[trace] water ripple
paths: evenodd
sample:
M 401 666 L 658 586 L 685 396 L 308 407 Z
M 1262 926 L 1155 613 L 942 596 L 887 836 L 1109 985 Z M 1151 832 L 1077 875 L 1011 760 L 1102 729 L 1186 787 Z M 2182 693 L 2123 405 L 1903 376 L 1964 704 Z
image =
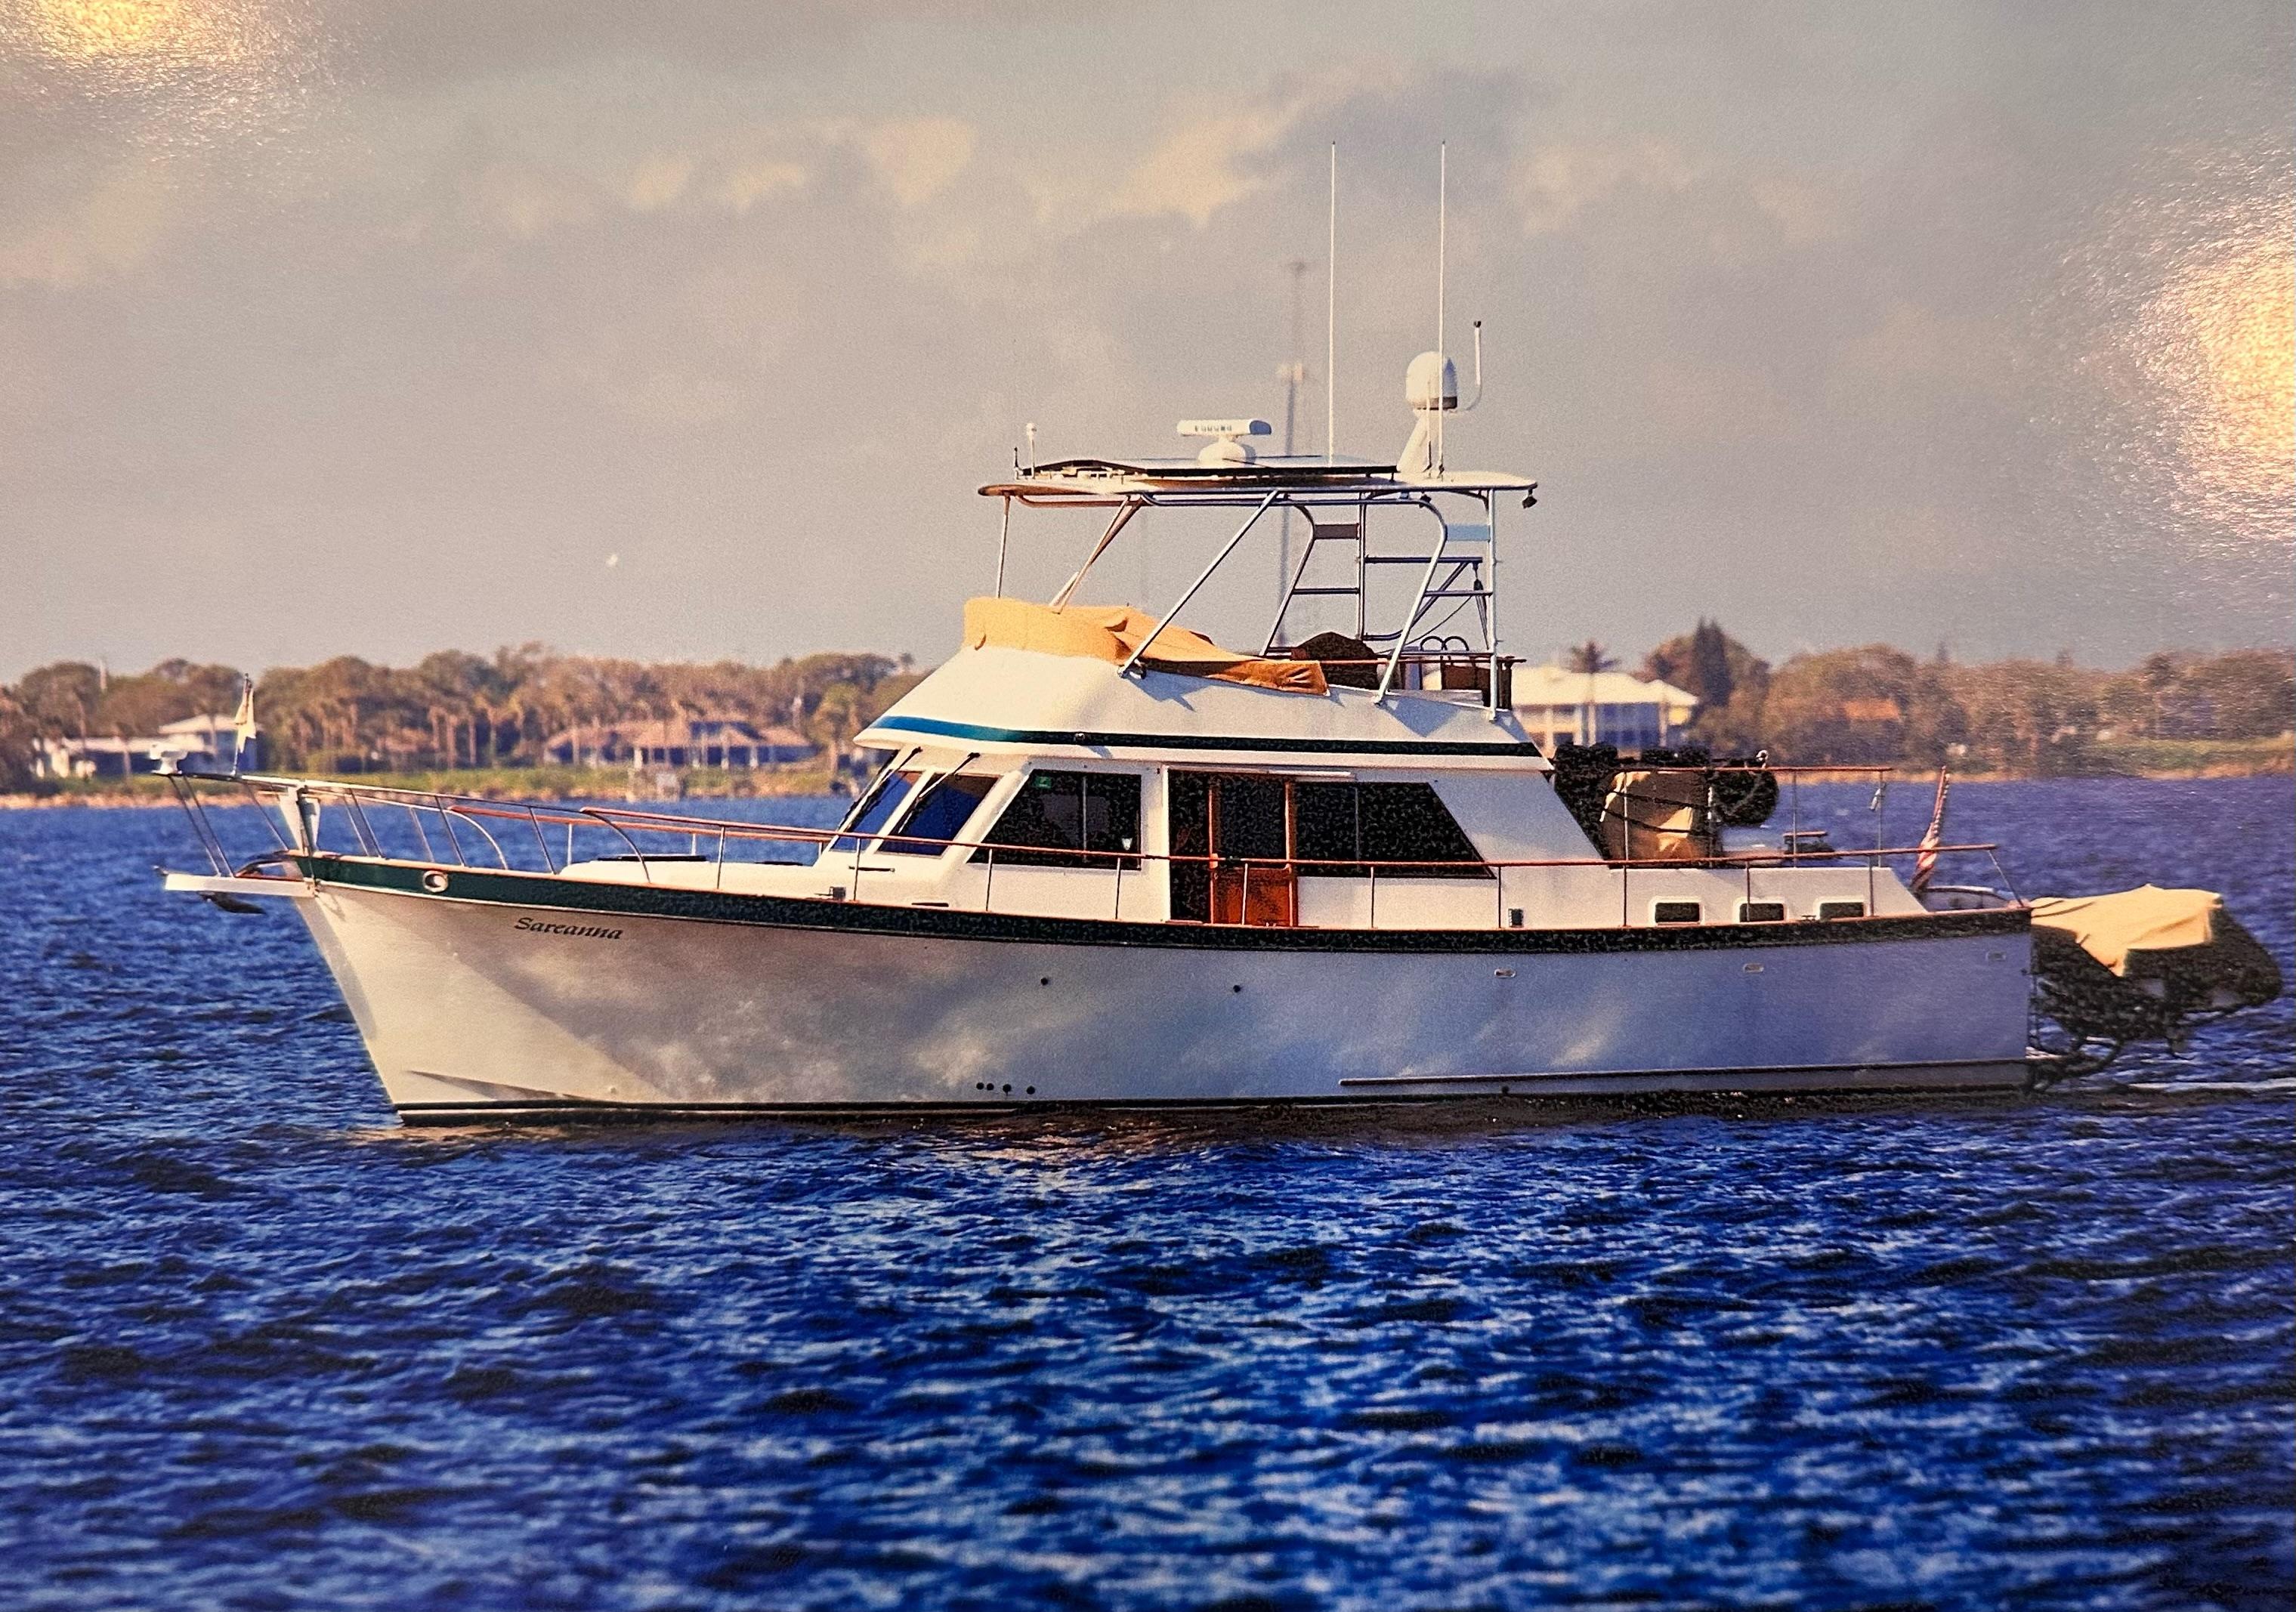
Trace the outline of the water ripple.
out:
M 1062 1117 L 522 1134 L 398 1132 L 299 928 L 166 900 L 147 871 L 186 849 L 162 813 L 0 813 L 0 861 L 33 918 L 0 929 L 9 1147 L 0 1159 L 1 1601 L 12 1607 L 1824 1607 L 2281 1608 L 2296 1584 L 2292 1023 L 2286 1002 L 2084 1088 L 2034 1098 L 1461 1109 L 1383 1116 Z M 2221 888 L 2289 969 L 2296 908 L 2296 814 L 2287 780 L 1963 787 L 1956 830 L 2013 839 L 2013 871 L 2033 892 L 2152 879 Z

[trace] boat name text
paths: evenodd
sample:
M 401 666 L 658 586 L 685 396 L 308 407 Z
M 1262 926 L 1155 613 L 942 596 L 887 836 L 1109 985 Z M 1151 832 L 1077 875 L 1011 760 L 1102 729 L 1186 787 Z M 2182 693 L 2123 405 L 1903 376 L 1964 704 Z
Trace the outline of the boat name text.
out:
M 621 929 L 567 924 L 540 921 L 522 916 L 516 921 L 515 927 L 518 930 L 573 937 L 619 940 L 624 933 Z

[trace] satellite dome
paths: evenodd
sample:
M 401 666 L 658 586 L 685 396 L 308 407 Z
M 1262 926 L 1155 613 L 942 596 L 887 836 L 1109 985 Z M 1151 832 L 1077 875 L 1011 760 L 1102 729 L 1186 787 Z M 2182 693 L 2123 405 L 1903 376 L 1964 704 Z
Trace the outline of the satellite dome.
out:
M 1429 350 L 1414 357 L 1407 367 L 1405 386 L 1405 395 L 1407 405 L 1415 411 L 1456 410 L 1458 406 L 1457 378 L 1455 365 L 1443 354 Z

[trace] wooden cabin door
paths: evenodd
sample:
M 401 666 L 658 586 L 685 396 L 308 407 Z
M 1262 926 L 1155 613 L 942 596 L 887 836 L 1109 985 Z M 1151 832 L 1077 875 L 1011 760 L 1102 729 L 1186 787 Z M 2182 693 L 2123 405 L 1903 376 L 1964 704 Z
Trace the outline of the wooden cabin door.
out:
M 1262 927 L 1290 927 L 1297 923 L 1297 880 L 1290 860 L 1291 803 L 1288 780 L 1261 775 L 1174 772 L 1170 778 L 1170 840 L 1172 851 L 1172 914 L 1176 919 Z

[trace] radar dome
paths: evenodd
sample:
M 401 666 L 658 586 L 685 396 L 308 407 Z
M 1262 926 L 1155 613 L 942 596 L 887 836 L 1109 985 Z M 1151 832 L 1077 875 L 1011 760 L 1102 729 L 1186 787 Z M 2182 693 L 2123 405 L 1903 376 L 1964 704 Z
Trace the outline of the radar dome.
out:
M 1456 410 L 1458 406 L 1458 391 L 1456 367 L 1443 354 L 1430 350 L 1414 357 L 1407 367 L 1405 386 L 1406 401 L 1414 411 Z

